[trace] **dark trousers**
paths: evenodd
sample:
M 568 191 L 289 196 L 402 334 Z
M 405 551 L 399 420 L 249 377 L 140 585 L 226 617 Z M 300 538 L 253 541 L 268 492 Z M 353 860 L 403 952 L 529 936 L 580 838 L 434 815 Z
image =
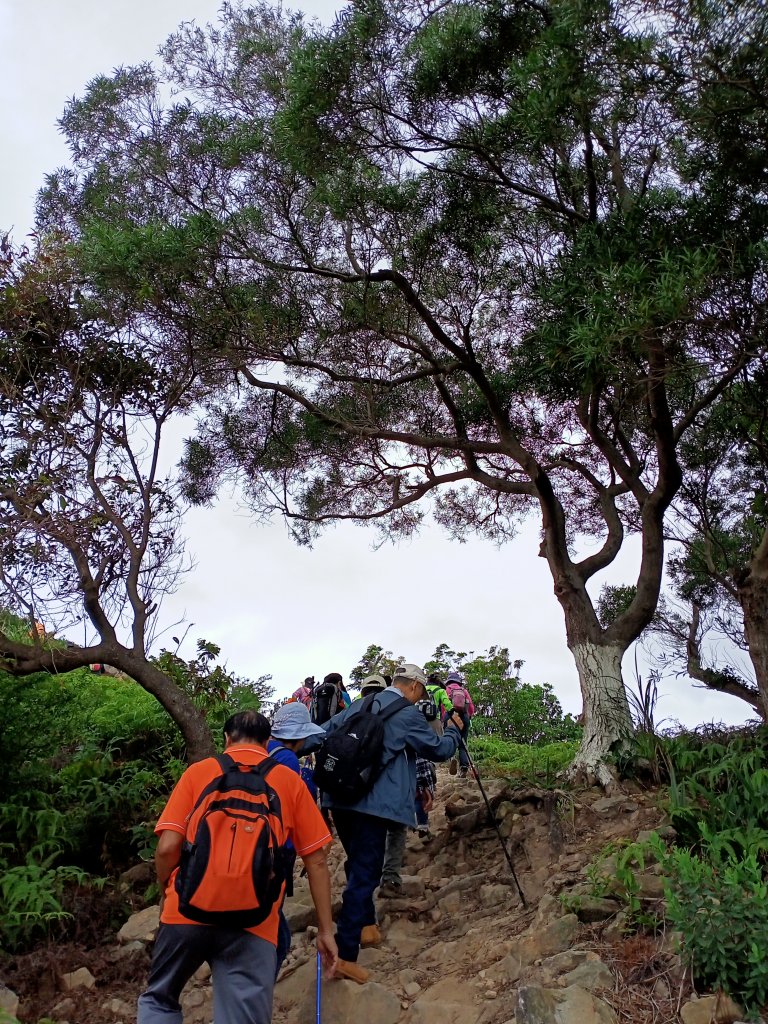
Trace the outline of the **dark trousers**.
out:
M 139 997 L 137 1024 L 183 1024 L 179 998 L 182 990 L 187 981 L 204 962 L 208 962 L 212 971 L 214 1006 L 214 1024 L 270 1024 L 272 1017 L 272 1002 L 275 968 L 275 947 L 271 943 L 244 930 L 202 925 L 171 925 L 161 924 L 155 943 L 147 988 Z
M 338 835 L 346 855 L 345 867 L 347 882 L 342 899 L 342 908 L 336 923 L 336 938 L 340 958 L 346 961 L 357 962 L 362 928 L 376 921 L 375 912 L 374 893 L 380 882 L 384 860 L 387 830 L 397 824 L 384 819 L 346 809 L 333 809 L 333 817 Z
M 469 759 L 464 745 L 468 742 L 471 720 L 469 715 L 466 710 L 453 712 L 459 714 L 463 722 L 462 739 L 463 743 L 459 743 L 458 751 L 459 763 L 462 768 L 469 768 Z

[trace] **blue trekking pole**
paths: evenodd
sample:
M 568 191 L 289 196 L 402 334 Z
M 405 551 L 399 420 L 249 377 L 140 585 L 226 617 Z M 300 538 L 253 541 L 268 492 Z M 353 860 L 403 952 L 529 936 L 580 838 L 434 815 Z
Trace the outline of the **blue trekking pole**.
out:
M 317 956 L 316 987 L 316 1024 L 321 1024 L 321 991 L 322 969 L 322 961 L 320 952 L 318 949 Z

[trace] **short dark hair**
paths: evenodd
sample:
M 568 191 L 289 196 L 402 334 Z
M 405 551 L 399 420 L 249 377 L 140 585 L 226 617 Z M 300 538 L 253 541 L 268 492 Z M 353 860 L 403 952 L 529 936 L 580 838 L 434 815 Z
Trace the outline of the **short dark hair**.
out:
M 271 733 L 271 725 L 267 718 L 258 711 L 252 709 L 248 709 L 236 713 L 228 718 L 223 727 L 224 736 L 231 741 L 247 741 L 265 744 Z
M 326 684 L 331 684 L 338 685 L 342 683 L 342 675 L 337 672 L 332 672 L 327 674 L 324 678 L 323 682 Z

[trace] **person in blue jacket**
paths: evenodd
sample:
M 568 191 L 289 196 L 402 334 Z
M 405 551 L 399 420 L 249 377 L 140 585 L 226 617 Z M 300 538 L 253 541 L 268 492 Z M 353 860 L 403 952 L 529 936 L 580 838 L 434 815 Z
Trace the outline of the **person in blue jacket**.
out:
M 436 762 L 448 761 L 455 754 L 459 743 L 461 720 L 448 718 L 445 734 L 439 737 L 414 705 L 427 697 L 425 673 L 416 665 L 407 662 L 396 669 L 391 686 L 379 692 L 375 699 L 373 710 L 386 708 L 387 704 L 404 697 L 411 703 L 384 721 L 384 745 L 383 768 L 370 790 L 354 804 L 333 799 L 327 794 L 322 795 L 323 806 L 331 809 L 335 826 L 346 855 L 347 883 L 343 894 L 341 911 L 337 920 L 337 939 L 339 958 L 336 974 L 363 983 L 367 980 L 367 971 L 357 966 L 362 930 L 375 919 L 374 893 L 381 879 L 387 832 L 393 825 L 415 826 L 416 756 Z M 354 705 L 336 715 L 323 726 L 326 733 L 333 733 L 360 709 Z M 309 753 L 321 747 L 322 737 L 312 735 L 303 745 L 300 752 Z
M 301 775 L 301 766 L 297 752 L 309 736 L 325 735 L 323 729 L 311 722 L 309 710 L 303 703 L 294 700 L 279 707 L 274 714 L 271 724 L 271 737 L 267 744 L 267 752 L 277 762 L 284 765 Z M 290 949 L 291 939 L 291 930 L 281 905 L 279 917 L 275 979 Z M 286 849 L 286 884 L 284 897 L 293 895 L 293 872 L 296 856 L 295 850 L 289 840 Z M 305 778 L 304 780 L 314 799 L 317 800 L 317 789 Z

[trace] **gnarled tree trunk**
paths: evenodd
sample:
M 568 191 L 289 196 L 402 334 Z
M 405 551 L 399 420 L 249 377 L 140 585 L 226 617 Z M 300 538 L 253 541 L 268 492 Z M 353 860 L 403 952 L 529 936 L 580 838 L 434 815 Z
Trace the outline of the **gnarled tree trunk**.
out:
M 583 735 L 581 744 L 569 771 L 570 778 L 595 778 L 604 788 L 610 788 L 615 781 L 606 763 L 606 758 L 625 746 L 633 731 L 631 715 L 622 676 L 621 665 L 624 649 L 621 645 L 603 644 L 583 640 L 570 646 L 577 667 L 583 698 Z
M 768 713 L 768 530 L 742 578 L 737 580 L 738 596 L 742 608 L 744 621 L 744 631 L 762 705 L 762 712 L 764 719 Z

